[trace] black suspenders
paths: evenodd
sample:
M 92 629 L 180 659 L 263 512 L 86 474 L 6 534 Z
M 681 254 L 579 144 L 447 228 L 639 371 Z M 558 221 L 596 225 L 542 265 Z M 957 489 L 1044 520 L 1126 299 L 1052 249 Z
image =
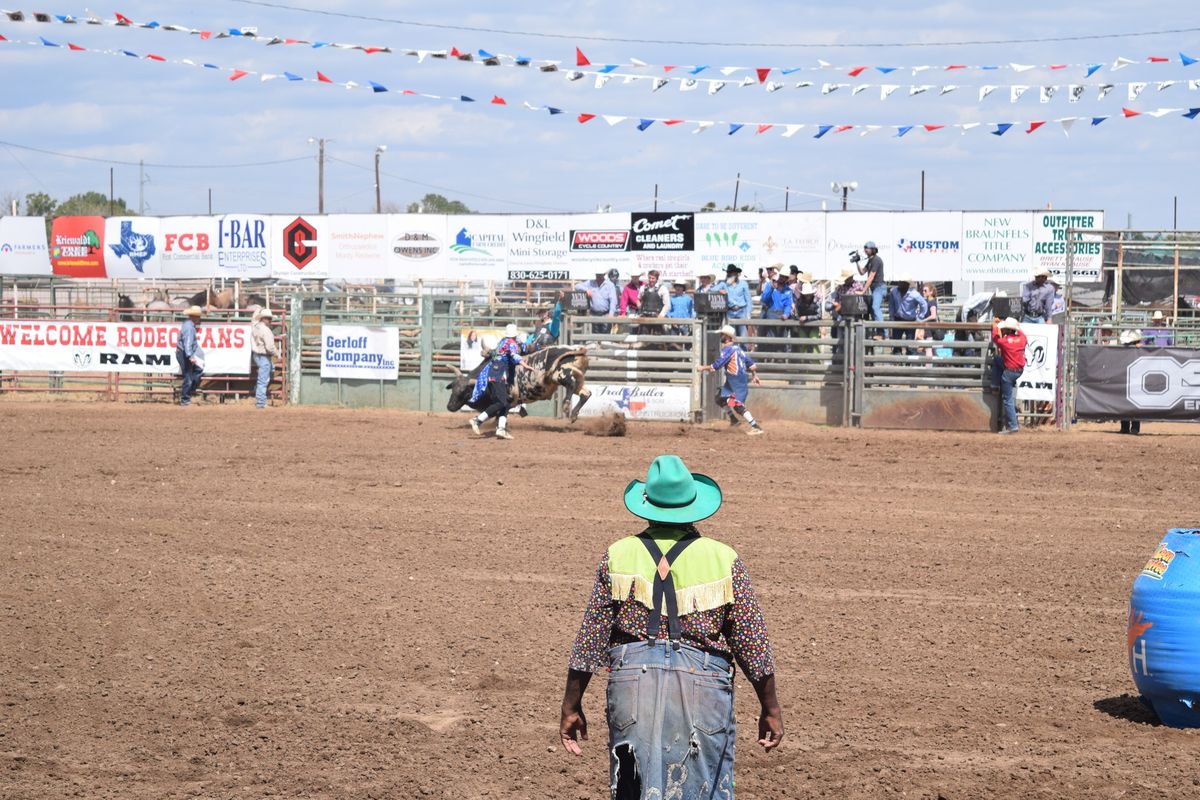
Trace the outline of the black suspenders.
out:
M 647 624 L 647 639 L 657 640 L 659 636 L 664 599 L 666 614 L 668 618 L 668 633 L 670 641 L 677 649 L 681 636 L 681 626 L 679 621 L 678 606 L 673 580 L 670 571 L 671 565 L 688 546 L 699 538 L 699 533 L 690 533 L 677 541 L 664 556 L 657 544 L 647 531 L 637 536 L 646 548 L 657 566 L 653 587 L 652 606 Z

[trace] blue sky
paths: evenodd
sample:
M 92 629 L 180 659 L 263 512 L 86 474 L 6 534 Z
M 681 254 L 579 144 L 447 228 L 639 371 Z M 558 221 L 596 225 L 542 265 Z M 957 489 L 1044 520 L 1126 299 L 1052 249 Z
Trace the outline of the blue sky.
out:
M 383 201 L 403 205 L 435 190 L 480 211 L 649 210 L 657 182 L 661 209 L 693 209 L 709 200 L 730 204 L 737 172 L 744 178 L 739 200 L 782 211 L 787 185 L 792 209 L 834 208 L 833 180 L 858 180 L 852 208 L 916 208 L 924 168 L 928 209 L 1101 208 L 1113 227 L 1170 228 L 1173 196 L 1179 195 L 1179 227 L 1200 229 L 1195 143 L 1200 123 L 1179 117 L 1119 119 L 1128 100 L 1123 85 L 1099 101 L 1093 88 L 1079 104 L 1066 102 L 1066 83 L 1150 82 L 1133 108 L 1200 107 L 1200 91 L 1188 91 L 1187 78 L 1200 79 L 1200 64 L 1184 69 L 1177 53 L 1200 56 L 1200 32 L 1054 43 L 868 48 L 856 43 L 1027 39 L 1192 27 L 1197 17 L 1188 2 L 1007 3 L 867 4 L 601 2 L 535 3 L 294 2 L 299 6 L 404 20 L 567 35 L 559 38 L 448 30 L 328 16 L 223 0 L 201 4 L 130 1 L 95 13 L 209 29 L 254 25 L 262 34 L 418 49 L 486 50 L 573 62 L 576 45 L 596 64 L 639 59 L 654 64 L 815 66 L 819 58 L 839 65 L 1076 64 L 1169 55 L 1174 63 L 1102 70 L 1084 81 L 1082 70 L 865 76 L 858 81 L 963 86 L 953 94 L 908 96 L 905 88 L 881 102 L 878 91 L 820 93 L 821 82 L 856 82 L 838 71 L 795 73 L 778 93 L 730 85 L 715 95 L 613 81 L 598 91 L 589 78 L 569 83 L 562 75 L 331 49 L 272 47 L 237 39 L 204 42 L 180 32 L 0 22 L 0 33 L 11 39 L 69 41 L 91 49 L 118 48 L 265 72 L 325 73 L 336 80 L 376 81 L 394 90 L 382 95 L 287 81 L 237 81 L 203 69 L 0 43 L 5 90 L 0 99 L 0 141 L 100 159 L 208 166 L 302 158 L 276 166 L 189 170 L 148 167 L 148 214 L 206 213 L 209 187 L 216 211 L 314 212 L 317 202 L 314 136 L 329 139 L 325 210 L 363 213 L 374 209 L 372 161 L 376 145 L 384 145 Z M 577 124 L 578 112 L 623 116 L 865 125 L 1025 121 L 1072 116 L 1112 115 L 1099 128 L 1080 122 L 1068 138 L 1054 122 L 1030 136 L 1015 128 L 1003 137 L 953 131 L 829 135 L 816 141 L 809 127 L 792 137 L 716 128 L 694 136 L 690 126 Z M 109 164 L 72 160 L 0 145 L 0 196 L 43 191 L 60 198 L 85 190 L 108 191 Z M 399 88 L 488 100 L 498 93 L 511 107 L 439 102 L 397 96 Z M 137 207 L 137 167 L 116 166 L 117 193 Z M 1014 105 L 1005 87 L 979 102 L 977 87 L 986 83 L 1035 87 Z M 597 41 L 583 36 L 697 41 L 691 45 Z M 560 117 L 523 110 L 521 101 L 566 109 Z M 1038 85 L 1064 85 L 1051 103 L 1039 104 Z M 51 14 L 84 14 L 83 6 L 45 4 Z M 724 42 L 778 43 L 767 47 L 715 46 Z M 792 89 L 795 79 L 814 80 L 817 88 Z M 1160 93 L 1159 80 L 1182 82 Z

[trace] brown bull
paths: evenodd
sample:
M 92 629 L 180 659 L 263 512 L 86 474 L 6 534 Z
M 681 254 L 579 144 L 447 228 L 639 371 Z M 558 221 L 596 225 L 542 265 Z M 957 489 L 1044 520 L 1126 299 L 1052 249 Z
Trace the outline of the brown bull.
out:
M 560 346 L 552 346 L 524 357 L 524 361 L 535 371 L 517 370 L 515 382 L 510 387 L 513 406 L 550 399 L 561 386 L 566 390 L 561 412 L 573 422 L 577 420 L 580 410 L 592 394 L 585 386 L 585 375 L 589 361 L 585 349 Z M 469 373 L 464 373 L 457 367 L 451 367 L 457 377 L 445 387 L 451 392 L 446 408 L 454 413 L 466 405 L 481 412 L 491 403 L 483 396 L 473 404 L 471 400 L 477 378 L 487 361 L 486 360 Z M 572 409 L 572 396 L 578 397 L 578 401 Z

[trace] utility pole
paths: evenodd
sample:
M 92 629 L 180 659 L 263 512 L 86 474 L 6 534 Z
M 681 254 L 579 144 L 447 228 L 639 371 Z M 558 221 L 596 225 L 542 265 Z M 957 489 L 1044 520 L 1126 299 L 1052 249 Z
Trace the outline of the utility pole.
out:
M 738 210 L 738 199 L 740 187 L 740 172 L 738 172 L 736 177 L 735 184 L 735 189 L 733 201 L 733 210 L 736 211 Z
M 1178 198 L 1177 194 L 1174 198 L 1173 228 L 1173 230 L 1178 230 Z
M 658 212 L 658 185 L 657 182 L 654 186 L 654 202 L 653 208 L 654 212 Z
M 139 160 L 139 215 L 145 215 L 144 187 L 147 179 L 146 179 L 144 171 L 144 160 Z
M 921 210 L 925 210 L 925 170 L 921 170 L 921 183 L 920 202 L 920 206 Z
M 790 187 L 785 187 L 785 212 L 789 211 Z
M 115 168 L 110 166 L 110 200 L 109 215 L 110 217 L 114 215 L 115 205 Z
M 324 180 L 325 158 L 325 149 L 327 141 L 325 138 L 308 138 L 309 144 L 318 144 L 318 213 L 324 214 Z
M 375 151 L 375 181 L 376 203 L 376 214 L 382 213 L 380 172 L 381 156 L 387 149 L 387 145 L 379 145 Z
M 211 217 L 212 213 L 212 190 L 211 186 L 208 190 L 208 213 Z

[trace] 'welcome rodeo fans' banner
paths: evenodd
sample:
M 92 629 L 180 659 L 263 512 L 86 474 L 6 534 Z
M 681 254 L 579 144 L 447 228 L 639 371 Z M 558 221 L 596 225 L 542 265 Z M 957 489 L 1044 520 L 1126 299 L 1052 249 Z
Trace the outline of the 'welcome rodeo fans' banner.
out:
M 1079 383 L 1076 400 L 1077 417 L 1095 419 L 1137 419 L 1200 420 L 1200 350 L 1176 348 L 1148 348 L 1097 346 L 1079 347 L 1078 364 Z
M 159 374 L 174 374 L 180 371 L 175 352 L 180 325 L 173 323 L 109 323 L 62 320 L 31 321 L 19 320 L 0 320 L 0 370 L 49 372 L 117 372 Z M 204 369 L 207 374 L 244 375 L 249 373 L 251 346 L 250 325 L 202 325 L 198 333 L 198 342 L 204 356 Z

